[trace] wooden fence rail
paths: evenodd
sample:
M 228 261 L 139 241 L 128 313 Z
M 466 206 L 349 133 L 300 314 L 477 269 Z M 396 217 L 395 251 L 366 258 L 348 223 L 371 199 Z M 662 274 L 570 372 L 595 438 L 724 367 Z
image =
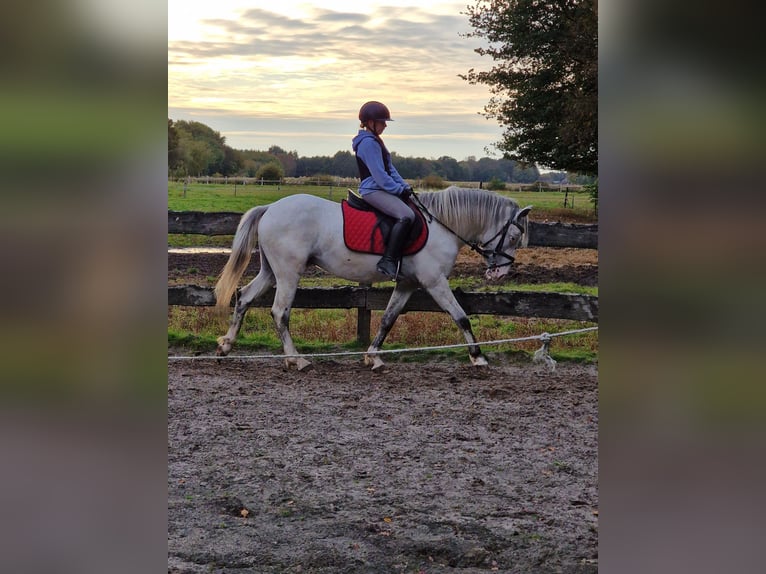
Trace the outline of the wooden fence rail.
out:
M 467 314 L 482 314 L 554 318 L 598 322 L 598 298 L 590 295 L 514 291 L 492 292 L 469 292 L 458 288 L 452 291 Z M 360 319 L 357 329 L 357 340 L 363 344 L 368 344 L 370 338 L 369 311 L 384 310 L 392 293 L 392 288 L 383 288 L 344 286 L 332 288 L 298 288 L 293 307 L 312 309 L 325 308 L 358 309 Z M 168 304 L 183 306 L 211 306 L 216 304 L 212 288 L 190 285 L 168 286 Z M 419 289 L 412 295 L 403 312 L 414 311 L 442 311 L 427 292 Z M 252 303 L 254 307 L 271 307 L 275 290 L 271 291 Z
M 529 225 L 529 246 L 589 248 L 598 249 L 598 224 L 543 223 L 531 221 Z M 230 235 L 234 234 L 242 214 L 234 212 L 168 211 L 168 233 L 183 234 Z

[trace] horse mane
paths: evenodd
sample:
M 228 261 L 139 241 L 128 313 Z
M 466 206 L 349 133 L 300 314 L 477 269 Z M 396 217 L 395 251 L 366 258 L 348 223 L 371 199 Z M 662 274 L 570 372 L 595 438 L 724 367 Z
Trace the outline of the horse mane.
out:
M 504 209 L 510 205 L 512 218 L 520 209 L 516 201 L 488 190 L 451 186 L 444 190 L 433 192 L 426 192 L 418 193 L 418 197 L 433 215 L 443 223 L 461 235 L 468 236 L 480 232 L 491 225 L 497 224 L 499 218 L 505 218 Z M 528 223 L 525 216 L 520 222 L 525 231 L 522 240 L 522 246 L 526 247 L 528 235 Z

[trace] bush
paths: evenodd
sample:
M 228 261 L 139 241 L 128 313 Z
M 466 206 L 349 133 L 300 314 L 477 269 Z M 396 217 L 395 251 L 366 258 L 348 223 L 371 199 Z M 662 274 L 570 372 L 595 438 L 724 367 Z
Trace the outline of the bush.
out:
M 432 174 L 427 176 L 423 179 L 421 183 L 421 187 L 425 189 L 434 189 L 438 190 L 446 188 L 443 178 L 436 174 Z
M 338 178 L 334 176 L 326 174 L 319 173 L 309 177 L 309 180 L 313 180 L 315 183 L 315 185 L 320 185 L 333 186 Z
M 487 189 L 494 191 L 502 191 L 506 189 L 505 183 L 498 178 L 494 177 L 487 183 Z
M 255 178 L 270 181 L 280 181 L 284 176 L 284 170 L 281 164 L 277 162 L 269 162 L 260 167 L 255 174 Z

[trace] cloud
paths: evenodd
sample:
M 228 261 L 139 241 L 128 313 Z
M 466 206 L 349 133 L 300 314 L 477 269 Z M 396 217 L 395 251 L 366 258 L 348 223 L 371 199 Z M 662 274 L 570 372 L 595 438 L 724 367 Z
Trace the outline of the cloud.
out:
M 456 5 L 454 13 L 435 13 L 426 8 L 400 7 L 379 7 L 364 13 L 316 8 L 293 16 L 258 8 L 244 10 L 236 17 L 217 17 L 203 21 L 206 35 L 199 41 L 171 41 L 168 48 L 169 108 L 180 110 L 206 110 L 208 114 L 231 113 L 234 117 L 287 118 L 313 117 L 354 122 L 360 104 L 374 98 L 388 103 L 395 118 L 424 117 L 436 122 L 459 117 L 469 124 L 486 128 L 477 115 L 489 99 L 488 89 L 480 86 L 472 86 L 457 76 L 473 67 L 482 68 L 480 58 L 475 52 L 477 41 L 464 37 L 470 30 L 467 18 L 459 13 L 460 7 Z M 448 133 L 486 133 L 487 129 L 471 130 L 458 129 Z M 412 124 L 426 129 L 428 120 Z M 398 128 L 396 136 L 406 134 Z M 488 138 L 487 145 L 499 137 Z
M 345 25 L 348 23 L 362 25 L 368 21 L 369 17 L 363 14 L 355 13 L 343 13 L 327 10 L 318 10 L 314 19 L 320 23 L 340 23 Z
M 188 63 L 190 59 L 207 60 L 223 58 L 243 58 L 258 62 L 268 58 L 298 58 L 308 61 L 318 58 L 334 57 L 343 62 L 342 67 L 348 70 L 348 64 L 356 64 L 358 69 L 376 67 L 393 73 L 417 70 L 422 74 L 444 68 L 454 69 L 455 73 L 467 71 L 468 62 L 473 60 L 473 46 L 459 35 L 467 26 L 465 19 L 456 15 L 435 15 L 416 9 L 392 9 L 378 10 L 369 15 L 323 10 L 312 20 L 293 18 L 260 9 L 248 9 L 239 19 L 214 19 L 205 21 L 211 40 L 199 42 L 170 42 L 169 49 L 171 64 Z M 456 68 L 463 60 L 467 65 Z

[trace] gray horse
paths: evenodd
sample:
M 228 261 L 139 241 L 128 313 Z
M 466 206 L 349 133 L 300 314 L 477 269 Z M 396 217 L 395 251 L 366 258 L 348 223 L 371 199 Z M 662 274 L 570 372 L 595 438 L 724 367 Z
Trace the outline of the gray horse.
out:
M 316 265 L 336 276 L 360 283 L 382 282 L 389 279 L 375 270 L 379 256 L 349 250 L 343 240 L 343 221 L 340 204 L 310 195 L 299 194 L 286 197 L 268 205 L 252 208 L 242 216 L 233 241 L 232 251 L 215 288 L 218 307 L 228 307 L 257 242 L 260 248 L 260 271 L 254 279 L 240 290 L 228 332 L 218 339 L 218 355 L 225 355 L 230 352 L 250 303 L 276 285 L 272 316 L 286 355 L 298 355 L 289 331 L 290 311 L 301 275 L 309 265 Z M 419 193 L 416 198 L 428 216 L 429 238 L 422 250 L 403 258 L 400 272 L 406 279 L 397 282 L 382 318 L 380 327 L 365 356 L 365 363 L 377 371 L 384 364 L 378 353 L 387 335 L 413 292 L 419 287 L 425 289 L 442 309 L 450 315 L 462 332 L 469 347 L 469 357 L 474 366 L 485 366 L 487 362 L 476 342 L 468 317 L 455 298 L 447 280 L 461 247 L 467 244 L 484 256 L 488 264 L 487 279 L 497 279 L 507 274 L 514 259 L 515 249 L 526 246 L 529 206 L 521 209 L 514 200 L 489 191 L 452 187 L 442 191 Z M 312 365 L 303 357 L 286 357 L 285 364 L 302 370 Z

